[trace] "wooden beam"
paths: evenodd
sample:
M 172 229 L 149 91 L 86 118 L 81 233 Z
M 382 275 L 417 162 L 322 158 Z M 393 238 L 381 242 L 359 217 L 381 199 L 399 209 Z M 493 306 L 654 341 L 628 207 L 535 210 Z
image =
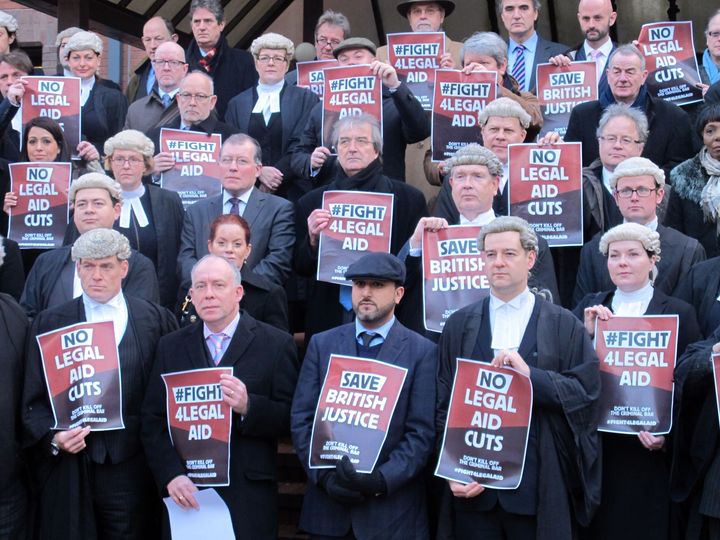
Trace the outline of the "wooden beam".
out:
M 384 29 L 384 26 L 378 0 L 371 0 L 371 6 L 375 23 L 377 35 L 378 35 L 378 45 L 382 46 L 387 44 L 386 33 Z
M 488 13 L 488 17 L 490 22 L 490 26 L 491 26 L 490 30 L 498 34 L 500 34 L 499 24 L 498 19 L 496 7 L 495 0 L 487 0 Z
M 73 26 L 84 28 L 89 28 L 89 15 L 88 2 L 83 0 L 58 0 L 58 28 L 64 29 Z
M 250 0 L 245 4 L 239 12 L 235 15 L 231 21 L 226 21 L 224 32 L 228 36 L 236 26 L 241 23 L 244 18 L 252 11 L 259 2 L 259 0 Z
M 292 4 L 294 0 L 276 0 L 272 6 L 266 10 L 264 14 L 244 35 L 239 42 L 234 45 L 236 48 L 249 49 L 252 41 L 266 31 L 269 26 L 280 16 L 285 9 Z
M 303 1 L 303 33 L 302 31 L 303 41 L 314 44 L 315 42 L 315 27 L 324 10 L 324 6 L 322 1 L 317 1 L 313 2 L 309 1 Z
M 548 0 L 546 6 L 547 4 L 548 16 L 550 25 L 551 39 L 552 41 L 559 42 L 559 38 L 558 31 L 556 11 L 555 0 Z

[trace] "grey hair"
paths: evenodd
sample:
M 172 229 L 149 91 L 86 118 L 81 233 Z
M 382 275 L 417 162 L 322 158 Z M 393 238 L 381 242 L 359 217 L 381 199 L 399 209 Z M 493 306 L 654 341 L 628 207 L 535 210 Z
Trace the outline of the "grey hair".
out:
M 371 126 L 372 142 L 376 152 L 382 154 L 383 139 L 382 134 L 378 120 L 373 116 L 364 112 L 363 114 L 346 116 L 338 120 L 332 130 L 331 140 L 333 145 L 337 146 L 339 139 L 341 130 L 359 125 L 368 124 Z
M 632 107 L 624 103 L 616 103 L 607 107 L 600 118 L 596 132 L 597 137 L 602 136 L 605 128 L 610 121 L 615 118 L 622 117 L 630 119 L 635 125 L 638 132 L 638 138 L 642 143 L 646 143 L 649 133 L 649 125 L 646 114 L 640 109 Z
M 496 3 L 496 9 L 498 14 L 502 13 L 503 0 L 496 0 L 495 5 Z M 535 10 L 539 12 L 542 6 L 540 0 L 533 0 L 533 5 L 535 9 Z
M 238 133 L 229 137 L 223 142 L 220 153 L 221 157 L 226 146 L 233 145 L 241 145 L 247 143 L 254 145 L 254 162 L 258 165 L 262 165 L 262 150 L 258 141 L 251 136 L 243 133 Z
M 479 165 L 487 167 L 489 173 L 493 176 L 501 176 L 503 172 L 503 168 L 502 164 L 494 153 L 490 150 L 476 143 L 471 143 L 457 150 L 455 154 L 445 162 L 445 168 L 450 176 L 453 177 L 453 169 L 458 166 L 467 165 Z
M 116 150 L 128 150 L 137 152 L 142 155 L 145 166 L 145 174 L 151 173 L 154 168 L 154 159 L 155 149 L 153 141 L 140 131 L 132 129 L 128 129 L 120 132 L 106 140 L 104 144 L 105 164 L 106 169 L 110 170 L 110 164 L 112 156 Z
M 709 30 L 709 22 L 715 17 L 720 15 L 720 9 L 718 9 L 708 17 L 708 20 L 706 24 L 705 32 L 707 33 Z
M 529 127 L 531 120 L 530 114 L 516 101 L 510 98 L 504 97 L 500 97 L 489 103 L 478 115 L 478 122 L 481 127 L 485 125 L 490 117 L 516 117 L 525 130 Z
M 337 12 L 328 9 L 320 16 L 315 27 L 314 34 L 317 38 L 318 29 L 325 24 L 340 27 L 343 31 L 343 39 L 347 39 L 351 34 L 351 29 L 349 21 L 345 15 L 339 12 Z
M 653 177 L 657 186 L 661 187 L 665 185 L 665 174 L 663 170 L 647 158 L 639 157 L 631 157 L 619 163 L 616 167 L 610 179 L 611 188 L 615 189 L 619 180 L 625 177 L 648 176 Z
M 69 39 L 64 48 L 63 52 L 66 58 L 68 58 L 71 52 L 77 51 L 90 50 L 94 51 L 96 54 L 101 55 L 103 51 L 103 44 L 101 39 L 96 33 L 87 31 L 82 31 L 76 33 Z
M 189 12 L 192 20 L 195 10 L 203 8 L 211 12 L 218 23 L 224 22 L 224 11 L 221 2 L 218 0 L 192 0 Z
M 78 27 L 70 27 L 63 30 L 57 34 L 55 42 L 55 47 L 59 47 L 61 43 L 64 38 L 69 38 L 78 33 L 84 31 Z
M 641 69 L 644 70 L 646 69 L 646 61 L 644 56 L 640 50 L 636 46 L 630 43 L 618 46 L 615 50 L 611 52 L 607 62 L 607 68 L 611 69 L 613 64 L 613 60 L 616 55 L 627 56 L 635 56 L 641 60 Z
M 236 285 L 242 285 L 242 279 L 240 269 L 236 265 L 232 264 L 226 259 L 213 254 L 209 254 L 204 256 L 194 264 L 191 270 L 191 281 L 194 286 L 196 270 L 199 266 L 205 262 L 211 260 L 215 260 L 222 261 L 231 271 L 233 275 L 233 280 Z
M 463 44 L 460 55 L 461 60 L 464 66 L 466 53 L 472 53 L 477 55 L 490 56 L 500 65 L 508 59 L 508 47 L 505 41 L 497 34 L 493 32 L 476 32 L 469 37 Z
M 126 260 L 130 258 L 131 254 L 131 250 L 129 242 L 127 238 L 119 232 L 112 229 L 102 228 L 97 228 L 84 233 L 76 240 L 71 249 L 71 253 L 72 261 L 75 262 L 81 259 L 100 259 L 115 256 L 120 260 Z
M 479 249 L 484 252 L 484 245 L 485 239 L 488 235 L 506 232 L 517 232 L 520 236 L 520 242 L 523 249 L 527 252 L 533 251 L 538 252 L 538 239 L 536 234 L 527 221 L 521 218 L 513 216 L 502 216 L 495 219 L 488 224 L 483 226 L 478 237 Z
M 72 182 L 69 191 L 69 199 L 71 203 L 74 203 L 78 192 L 83 189 L 96 188 L 101 189 L 105 189 L 108 193 L 113 204 L 117 204 L 118 202 L 122 202 L 122 192 L 120 184 L 110 177 L 102 173 L 93 172 L 82 175 Z
M 295 50 L 293 42 L 283 35 L 276 33 L 266 33 L 257 38 L 252 42 L 250 50 L 251 54 L 257 57 L 261 49 L 282 49 L 286 51 L 286 55 L 288 60 L 292 59 Z
M 214 95 L 215 92 L 214 87 L 214 82 L 213 78 L 204 71 L 197 69 L 199 70 L 194 70 L 186 74 L 180 82 L 179 85 L 180 87 L 188 76 L 193 75 L 201 75 L 209 82 L 211 95 Z
M 599 245 L 599 250 L 606 258 L 608 255 L 610 243 L 621 241 L 636 241 L 641 243 L 645 251 L 650 255 L 656 255 L 659 262 L 661 250 L 661 245 L 659 233 L 643 225 L 635 223 L 623 223 L 610 229 L 601 237 Z

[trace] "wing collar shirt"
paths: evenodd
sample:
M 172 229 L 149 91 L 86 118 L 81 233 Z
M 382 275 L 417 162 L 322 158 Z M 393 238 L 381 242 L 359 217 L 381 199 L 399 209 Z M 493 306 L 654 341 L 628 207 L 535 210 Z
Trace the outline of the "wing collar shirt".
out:
M 614 314 L 620 316 L 640 316 L 644 315 L 652 298 L 654 290 L 651 282 L 648 282 L 644 287 L 636 291 L 628 292 L 624 292 L 618 289 L 614 293 L 611 307 Z
M 105 303 L 100 303 L 90 298 L 87 294 L 83 292 L 82 297 L 87 322 L 94 322 L 112 321 L 114 325 L 114 330 L 116 345 L 119 345 L 126 330 L 128 321 L 128 312 L 126 303 L 122 291 Z
M 503 302 L 491 293 L 489 309 L 492 338 L 491 346 L 496 357 L 501 350 L 517 351 L 520 345 L 535 304 L 535 296 L 526 287 L 525 290 L 508 302 Z

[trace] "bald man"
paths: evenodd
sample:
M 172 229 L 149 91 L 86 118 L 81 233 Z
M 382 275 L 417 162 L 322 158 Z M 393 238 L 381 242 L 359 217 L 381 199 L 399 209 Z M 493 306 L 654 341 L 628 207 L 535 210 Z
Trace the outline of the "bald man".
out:
M 177 42 L 178 36 L 175 32 L 171 22 L 159 16 L 148 19 L 143 28 L 142 41 L 147 57 L 136 69 L 133 76 L 130 80 L 126 92 L 126 96 L 131 103 L 150 94 L 151 90 L 156 86 L 156 74 L 151 62 L 154 58 L 155 53 L 160 44 L 169 41 Z

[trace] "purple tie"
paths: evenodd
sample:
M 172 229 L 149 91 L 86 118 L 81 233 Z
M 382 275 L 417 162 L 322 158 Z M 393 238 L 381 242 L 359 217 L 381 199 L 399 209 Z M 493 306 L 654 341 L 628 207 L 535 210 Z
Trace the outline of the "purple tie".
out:
M 515 61 L 512 70 L 512 75 L 518 83 L 521 91 L 525 91 L 525 81 L 526 77 L 525 68 L 525 60 L 524 55 L 525 47 L 522 45 L 518 45 L 515 49 Z
M 213 361 L 215 365 L 219 364 L 222 358 L 223 354 L 223 344 L 225 340 L 228 336 L 222 332 L 217 334 L 210 334 L 208 337 L 208 342 L 210 346 Z

